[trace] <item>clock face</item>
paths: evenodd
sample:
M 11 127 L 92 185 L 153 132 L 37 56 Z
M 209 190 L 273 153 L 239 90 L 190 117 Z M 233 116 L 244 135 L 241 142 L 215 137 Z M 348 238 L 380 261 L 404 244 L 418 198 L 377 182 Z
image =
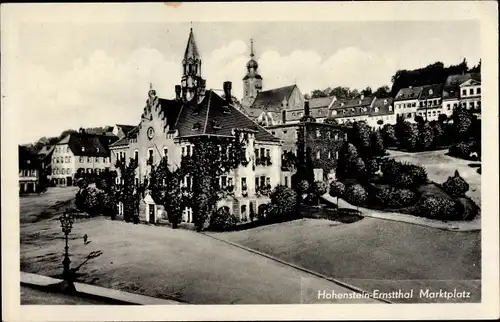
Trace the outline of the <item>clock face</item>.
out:
M 152 139 L 154 135 L 154 129 L 151 127 L 149 127 L 147 131 L 147 135 L 149 139 Z

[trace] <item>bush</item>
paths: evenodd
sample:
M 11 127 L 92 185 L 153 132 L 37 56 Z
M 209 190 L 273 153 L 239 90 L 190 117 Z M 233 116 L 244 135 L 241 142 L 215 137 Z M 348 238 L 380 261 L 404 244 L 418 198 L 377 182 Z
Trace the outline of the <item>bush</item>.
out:
M 469 159 L 471 153 L 473 149 L 473 147 L 477 144 L 473 141 L 463 141 L 465 142 L 460 142 L 453 145 L 449 148 L 449 155 L 460 158 L 465 159 Z
M 432 145 L 434 141 L 435 137 L 434 136 L 434 132 L 429 122 L 424 122 L 419 124 L 419 129 L 418 144 L 420 149 L 425 150 L 429 149 Z
M 300 180 L 297 184 L 297 190 L 299 194 L 303 194 L 307 192 L 308 192 L 309 188 L 309 184 L 307 180 Z
M 479 212 L 479 208 L 471 199 L 464 197 L 460 197 L 462 198 L 457 198 L 457 204 L 460 211 L 459 212 L 461 215 L 461 219 L 464 220 L 471 220 L 475 218 L 478 214 Z
M 320 202 L 320 197 L 327 193 L 328 191 L 328 185 L 326 182 L 322 181 L 315 181 L 312 187 L 312 194 L 317 201 L 318 205 Z
M 379 189 L 375 192 L 374 201 L 379 205 L 383 207 L 392 208 L 398 208 L 407 207 L 412 205 L 416 202 L 417 198 L 417 194 L 413 191 L 408 189 L 395 189 L 391 187 L 387 187 L 385 188 Z
M 268 204 L 262 204 L 258 206 L 257 217 L 257 219 L 261 220 L 264 219 L 268 210 Z
M 461 197 L 465 196 L 465 194 L 469 189 L 469 184 L 460 176 L 458 171 L 456 170 L 453 177 L 452 176 L 448 177 L 448 178 L 442 185 L 443 190 L 451 196 L 455 198 Z
M 209 225 L 209 229 L 213 231 L 223 231 L 231 229 L 240 221 L 235 215 L 231 213 L 228 207 L 221 207 L 214 213 L 210 217 Z
M 364 204 L 367 198 L 367 193 L 363 186 L 359 184 L 353 184 L 347 187 L 346 188 L 345 195 L 345 199 L 350 203 L 354 205 L 359 205 L 357 206 Z
M 100 195 L 100 191 L 94 187 L 88 186 L 87 187 L 78 191 L 76 195 L 75 205 L 79 210 L 87 213 L 90 215 L 96 215 L 102 211 L 99 195 Z
M 297 195 L 295 191 L 288 187 L 281 185 L 277 185 L 270 196 L 273 212 L 269 211 L 268 214 L 276 215 L 281 217 L 286 216 L 291 214 L 295 211 L 297 204 Z
M 433 219 L 446 220 L 452 220 L 460 218 L 459 213 L 459 209 L 457 203 L 449 198 L 441 197 L 430 196 L 430 197 L 421 198 L 418 202 L 416 206 L 416 214 L 419 216 L 425 217 Z
M 413 185 L 420 185 L 424 184 L 428 182 L 428 177 L 426 169 L 422 166 L 410 164 L 406 164 L 404 165 L 403 166 L 403 171 L 411 176 L 413 183 Z
M 413 178 L 408 173 L 402 172 L 395 176 L 394 181 L 395 187 L 400 188 L 410 188 L 414 186 Z
M 378 171 L 379 167 L 378 163 L 376 159 L 367 159 L 365 163 L 367 173 L 372 176 L 373 175 Z
M 338 199 L 339 197 L 343 197 L 345 192 L 345 186 L 342 182 L 338 181 L 333 181 L 332 183 L 331 181 L 329 193 L 332 197 L 337 197 L 337 202 L 338 204 Z

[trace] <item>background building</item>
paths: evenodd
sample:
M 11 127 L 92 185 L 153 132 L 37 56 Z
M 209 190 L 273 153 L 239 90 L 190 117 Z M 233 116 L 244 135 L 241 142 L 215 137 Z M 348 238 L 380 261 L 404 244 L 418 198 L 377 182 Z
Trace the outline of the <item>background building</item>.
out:
M 23 146 L 18 146 L 19 166 L 19 193 L 34 193 L 38 191 L 38 187 L 40 178 L 40 163 L 37 155 L 31 152 Z

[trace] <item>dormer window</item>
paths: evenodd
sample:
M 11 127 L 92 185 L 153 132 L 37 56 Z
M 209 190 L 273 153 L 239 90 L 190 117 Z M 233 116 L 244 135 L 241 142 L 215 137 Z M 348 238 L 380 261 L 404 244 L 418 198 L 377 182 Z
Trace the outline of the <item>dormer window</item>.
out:
M 388 100 L 386 99 L 384 99 L 384 105 L 387 104 Z
M 85 147 L 81 147 L 81 151 L 84 152 L 85 152 Z
M 220 129 L 222 128 L 220 122 L 216 121 L 218 120 L 213 120 L 212 123 L 212 127 L 215 129 Z
M 377 107 L 375 107 L 375 112 L 379 112 L 379 108 Z
M 99 152 L 99 147 L 97 147 L 97 152 Z
M 229 106 L 224 106 L 222 111 L 224 115 L 225 114 L 227 115 L 231 114 L 231 112 L 229 108 Z
M 335 111 L 332 111 L 332 115 L 337 115 L 337 111 L 333 110 Z
M 198 122 L 196 122 L 193 126 L 192 130 L 197 131 L 201 129 L 201 124 Z

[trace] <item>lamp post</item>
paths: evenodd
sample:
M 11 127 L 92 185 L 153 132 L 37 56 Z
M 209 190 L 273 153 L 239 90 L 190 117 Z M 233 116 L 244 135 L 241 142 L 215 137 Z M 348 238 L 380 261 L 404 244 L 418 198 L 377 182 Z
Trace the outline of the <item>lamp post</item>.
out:
M 71 231 L 73 224 L 74 219 L 72 213 L 66 211 L 61 215 L 59 219 L 61 223 L 62 232 L 64 233 L 65 237 L 65 250 L 63 262 L 63 277 L 66 291 L 69 292 L 75 291 L 75 289 L 72 278 L 70 270 L 70 264 L 71 262 L 69 257 L 68 236 Z

